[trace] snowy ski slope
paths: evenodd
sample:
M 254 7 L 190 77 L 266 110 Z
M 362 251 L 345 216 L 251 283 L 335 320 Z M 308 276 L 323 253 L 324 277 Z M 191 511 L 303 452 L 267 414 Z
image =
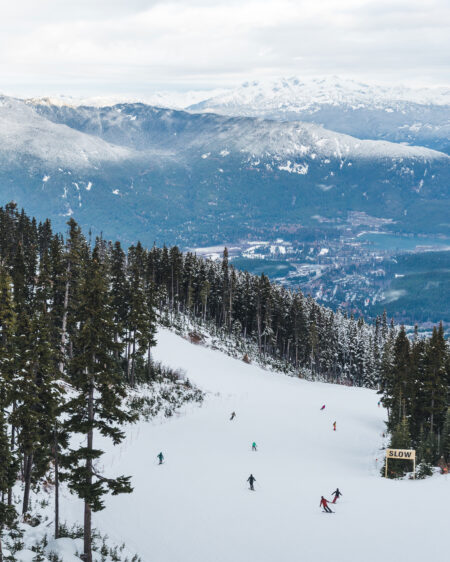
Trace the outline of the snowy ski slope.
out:
M 95 515 L 94 524 L 118 544 L 126 542 L 128 550 L 138 552 L 144 562 L 312 562 L 327 560 L 334 562 L 411 561 L 445 559 L 450 493 L 450 477 L 438 476 L 422 481 L 390 481 L 379 478 L 376 461 L 380 463 L 384 413 L 377 405 L 378 398 L 374 391 L 304 381 L 268 372 L 203 347 L 193 345 L 166 330 L 160 330 L 154 356 L 168 365 L 184 368 L 190 380 L 209 393 L 202 407 L 189 406 L 177 417 L 163 422 L 141 423 L 130 428 L 125 443 L 115 448 L 109 446 L 105 467 L 108 472 L 133 475 L 134 494 L 108 498 L 106 510 Z M 328 498 L 337 485 L 344 494 L 330 515 L 320 512 L 319 503 L 321 494 Z M 255 492 L 249 491 L 246 480 L 251 472 L 257 479 Z M 66 513 L 80 504 L 66 500 L 63 509 Z M 158 466 L 156 456 L 161 450 L 166 457 L 165 465 Z M 253 440 L 258 444 L 258 452 L 250 451 Z M 234 421 L 228 421 L 233 410 L 238 414 Z M 337 432 L 332 431 L 332 422 L 337 420 Z M 327 408 L 321 413 L 320 407 L 324 402 Z

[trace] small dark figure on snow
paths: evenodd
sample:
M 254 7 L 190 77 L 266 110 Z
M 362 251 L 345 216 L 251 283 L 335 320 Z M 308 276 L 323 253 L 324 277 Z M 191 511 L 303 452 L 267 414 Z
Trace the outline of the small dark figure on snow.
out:
M 252 445 L 252 451 L 257 451 L 257 447 L 256 442 L 253 442 Z
M 334 497 L 332 503 L 335 504 L 337 500 L 342 494 L 339 489 L 338 487 L 332 494 Z
M 163 464 L 164 458 L 163 454 L 161 451 L 157 456 L 158 460 L 159 458 L 159 463 L 160 465 Z
M 328 500 L 327 500 L 322 496 L 321 495 L 321 500 L 319 506 L 319 507 L 323 507 L 323 510 L 328 513 L 333 513 L 331 509 L 329 508 L 328 504 Z
M 251 474 L 247 480 L 249 482 L 250 486 L 250 490 L 253 490 L 254 492 L 254 482 L 256 482 L 256 480 L 252 474 Z
M 233 411 L 231 415 L 230 420 L 231 421 L 236 417 L 236 413 Z
M 336 431 L 336 421 L 334 421 L 333 424 L 333 430 Z
M 321 406 L 323 407 L 320 408 L 321 411 L 325 409 L 325 404 Z

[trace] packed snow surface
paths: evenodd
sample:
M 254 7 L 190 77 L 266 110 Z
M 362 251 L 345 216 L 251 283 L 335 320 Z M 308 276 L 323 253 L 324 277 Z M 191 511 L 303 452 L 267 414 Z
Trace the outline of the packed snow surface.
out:
M 371 390 L 305 381 L 266 371 L 201 346 L 196 346 L 166 330 L 160 330 L 154 357 L 173 367 L 182 367 L 191 381 L 209 393 L 202 407 L 188 406 L 175 418 L 134 425 L 128 429 L 126 440 L 118 447 L 109 446 L 104 464 L 109 473 L 133 475 L 134 494 L 108 498 L 106 510 L 94 515 L 94 524 L 117 544 L 125 542 L 129 551 L 138 552 L 144 562 L 281 562 L 302 561 L 365 562 L 407 560 L 411 562 L 441 559 L 446 548 L 450 478 L 438 475 L 423 481 L 390 481 L 380 477 L 382 436 L 385 413 L 377 404 L 379 397 Z M 335 514 L 325 514 L 318 508 L 321 494 L 328 498 L 338 486 L 344 495 L 333 508 Z M 249 491 L 246 481 L 251 472 L 256 478 L 255 492 Z M 77 507 L 81 519 L 81 505 L 64 501 L 63 512 Z M 156 456 L 162 450 L 166 462 L 159 467 Z M 257 442 L 258 452 L 252 452 L 251 444 Z M 231 411 L 236 411 L 236 419 L 229 421 Z M 331 428 L 334 421 L 338 423 L 336 432 Z

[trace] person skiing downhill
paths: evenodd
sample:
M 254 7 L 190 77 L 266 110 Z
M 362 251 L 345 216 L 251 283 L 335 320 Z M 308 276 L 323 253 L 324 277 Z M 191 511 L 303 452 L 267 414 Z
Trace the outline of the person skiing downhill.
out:
M 158 460 L 159 458 L 159 463 L 160 465 L 163 464 L 164 458 L 163 454 L 161 451 L 157 456 Z
M 247 480 L 249 482 L 250 486 L 250 490 L 254 491 L 254 482 L 256 482 L 256 480 L 252 474 L 251 474 Z
M 252 451 L 257 451 L 257 447 L 256 442 L 253 442 L 252 445 Z
M 320 409 L 321 411 L 325 409 L 325 405 L 324 403 Z
M 236 413 L 233 411 L 231 415 L 230 420 L 231 421 L 236 417 Z
M 336 421 L 334 421 L 333 424 L 333 430 L 336 431 Z
M 331 509 L 329 508 L 328 504 L 328 500 L 327 500 L 322 496 L 321 495 L 321 500 L 319 506 L 319 507 L 323 507 L 324 512 L 331 513 L 333 513 Z
M 337 500 L 342 494 L 339 489 L 340 488 L 336 488 L 336 489 L 332 494 L 334 497 L 332 503 L 335 504 Z

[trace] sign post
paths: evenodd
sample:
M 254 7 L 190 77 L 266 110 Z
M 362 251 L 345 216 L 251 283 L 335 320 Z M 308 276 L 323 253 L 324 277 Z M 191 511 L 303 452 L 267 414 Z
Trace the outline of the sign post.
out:
M 416 466 L 416 450 L 395 449 L 391 449 L 387 448 L 386 451 L 385 474 L 386 479 L 387 478 L 388 470 L 388 459 L 394 460 L 392 459 L 403 460 L 413 460 L 413 470 L 414 478 L 415 480 Z

